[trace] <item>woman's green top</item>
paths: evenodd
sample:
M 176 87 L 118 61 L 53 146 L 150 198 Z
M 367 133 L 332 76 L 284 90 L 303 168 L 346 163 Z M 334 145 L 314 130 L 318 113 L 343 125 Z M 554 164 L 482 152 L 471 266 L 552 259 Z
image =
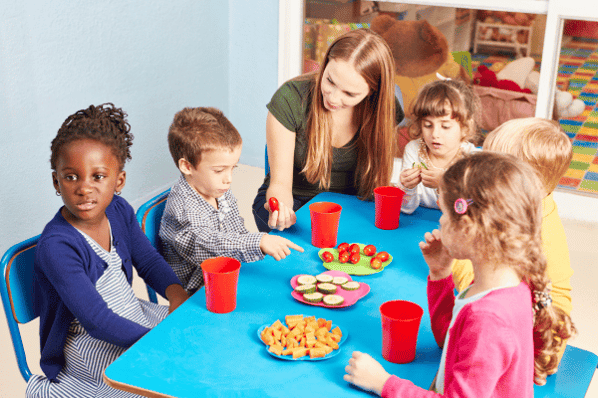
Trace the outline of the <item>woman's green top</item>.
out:
M 267 107 L 271 114 L 287 129 L 296 133 L 293 168 L 293 182 L 292 195 L 298 196 L 312 197 L 322 192 L 318 182 L 311 184 L 302 172 L 306 162 L 308 138 L 306 131 L 306 126 L 311 99 L 311 92 L 316 83 L 313 79 L 306 80 L 292 80 L 285 83 L 276 91 Z M 355 184 L 355 172 L 357 167 L 358 153 L 356 142 L 359 135 L 359 131 L 351 141 L 341 148 L 333 148 L 333 159 L 329 192 L 357 195 L 358 188 Z M 400 104 L 396 100 L 396 121 L 397 125 L 405 117 Z M 271 174 L 267 174 L 263 183 L 269 185 Z

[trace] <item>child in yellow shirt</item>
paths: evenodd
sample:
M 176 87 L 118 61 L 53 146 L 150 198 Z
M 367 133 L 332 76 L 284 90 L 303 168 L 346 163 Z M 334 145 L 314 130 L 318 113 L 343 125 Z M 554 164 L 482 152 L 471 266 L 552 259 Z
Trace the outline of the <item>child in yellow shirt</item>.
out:
M 570 279 L 573 273 L 570 263 L 568 247 L 564 230 L 553 196 L 553 191 L 568 168 L 572 158 L 572 143 L 556 121 L 531 117 L 507 121 L 488 134 L 483 145 L 483 150 L 507 153 L 518 157 L 533 167 L 543 183 L 546 195 L 542 202 L 542 226 L 541 230 L 543 250 L 547 260 L 546 274 L 552 281 L 551 297 L 553 306 L 562 310 L 565 314 L 570 315 L 572 308 Z M 471 262 L 467 260 L 454 260 L 452 265 L 454 282 L 457 290 L 461 291 L 471 284 L 473 280 L 473 271 Z M 559 362 L 567 345 L 565 340 L 558 355 Z

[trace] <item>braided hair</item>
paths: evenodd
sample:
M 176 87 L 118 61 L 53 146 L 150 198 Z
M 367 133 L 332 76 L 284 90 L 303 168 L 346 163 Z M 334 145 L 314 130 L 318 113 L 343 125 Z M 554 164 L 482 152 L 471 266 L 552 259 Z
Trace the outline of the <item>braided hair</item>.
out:
M 557 355 L 563 341 L 574 335 L 576 330 L 569 316 L 560 308 L 550 305 L 550 280 L 546 274 L 546 259 L 543 253 L 541 238 L 541 200 L 544 193 L 543 186 L 531 167 L 512 155 L 486 151 L 466 156 L 454 164 L 444 173 L 441 185 L 443 203 L 452 204 L 462 198 L 470 199 L 471 203 L 462 212 L 452 211 L 448 213 L 452 223 L 458 225 L 466 218 L 470 219 L 476 238 L 476 249 L 483 253 L 490 262 L 509 264 L 529 287 L 532 293 L 530 303 L 534 312 L 533 338 L 534 342 L 534 382 L 539 385 L 546 384 L 546 376 L 556 372 L 558 364 Z
M 61 148 L 66 145 L 74 141 L 85 139 L 90 139 L 98 141 L 109 147 L 118 160 L 122 171 L 126 161 L 131 159 L 130 148 L 132 144 L 133 136 L 130 132 L 130 126 L 126 119 L 127 115 L 121 108 L 117 108 L 111 103 L 106 103 L 97 106 L 91 105 L 88 108 L 80 110 L 68 117 L 63 123 L 51 144 L 51 155 L 50 162 L 52 170 L 56 170 L 57 163 Z

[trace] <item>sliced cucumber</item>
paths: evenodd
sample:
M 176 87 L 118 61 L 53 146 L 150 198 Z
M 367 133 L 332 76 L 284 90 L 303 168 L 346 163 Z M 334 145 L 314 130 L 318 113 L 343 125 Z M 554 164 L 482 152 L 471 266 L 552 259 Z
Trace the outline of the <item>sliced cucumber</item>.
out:
M 318 291 L 319 291 L 325 294 L 331 294 L 336 293 L 337 287 L 337 286 L 331 283 L 319 283 L 317 286 Z
M 308 293 L 303 295 L 303 298 L 307 301 L 313 303 L 321 302 L 322 301 L 324 296 L 323 294 L 318 292 L 313 292 L 315 293 Z
M 317 281 L 321 283 L 330 283 L 333 281 L 333 277 L 331 275 L 327 274 L 320 274 L 316 276 Z
M 350 281 L 340 286 L 344 289 L 350 291 L 359 289 L 360 285 L 359 282 L 354 281 Z
M 341 305 L 344 301 L 344 299 L 342 296 L 334 294 L 329 294 L 331 295 L 324 296 L 323 300 L 324 304 L 335 306 Z
M 337 276 L 333 278 L 332 283 L 336 285 L 343 285 L 348 282 L 348 278 L 346 277 L 341 276 Z
M 315 276 L 309 275 L 302 275 L 297 278 L 297 283 L 301 285 L 314 284 L 318 281 L 317 280 Z
M 299 293 L 304 294 L 308 293 L 312 293 L 316 292 L 316 285 L 314 284 L 307 284 L 303 285 L 298 285 L 294 290 Z

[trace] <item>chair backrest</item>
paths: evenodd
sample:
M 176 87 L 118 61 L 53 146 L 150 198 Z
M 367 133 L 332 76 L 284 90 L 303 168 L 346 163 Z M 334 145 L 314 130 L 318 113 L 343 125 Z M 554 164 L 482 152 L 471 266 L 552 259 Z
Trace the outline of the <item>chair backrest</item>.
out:
M 159 236 L 160 225 L 166 202 L 170 189 L 164 191 L 140 206 L 136 213 L 137 220 L 140 225 L 142 230 L 156 249 L 161 253 L 162 251 L 162 247 L 161 240 Z M 155 292 L 151 287 L 147 286 L 148 294 L 150 301 L 157 303 L 157 297 Z
M 0 260 L 3 276 L 0 280 L 0 292 L 13 346 L 21 374 L 26 382 L 32 376 L 27 363 L 18 323 L 25 324 L 38 317 L 33 300 L 33 269 L 35 248 L 39 239 L 39 235 L 10 247 Z
M 268 174 L 270 170 L 268 157 L 267 146 L 265 148 L 265 172 L 266 176 Z

